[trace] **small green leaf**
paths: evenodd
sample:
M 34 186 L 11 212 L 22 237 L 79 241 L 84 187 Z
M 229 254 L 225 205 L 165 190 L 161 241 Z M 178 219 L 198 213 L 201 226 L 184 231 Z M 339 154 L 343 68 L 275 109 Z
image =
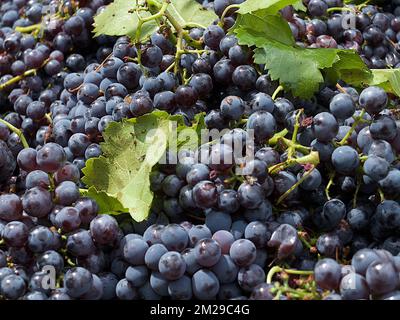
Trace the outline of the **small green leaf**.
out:
M 296 3 L 292 4 L 293 8 L 297 11 L 299 11 L 306 12 L 307 10 L 306 6 L 304 5 L 302 0 L 298 0 Z
M 84 195 L 85 196 L 89 197 L 95 200 L 99 206 L 99 213 L 102 214 L 119 214 L 124 213 L 129 211 L 129 210 L 125 208 L 117 198 L 110 195 L 103 191 L 97 191 L 96 188 L 92 186 L 88 189 Z
M 95 199 L 99 199 L 99 205 L 103 206 L 101 212 L 112 212 L 116 214 L 123 212 L 129 212 L 135 221 L 141 221 L 147 218 L 154 195 L 150 189 L 150 181 L 149 177 L 152 169 L 164 155 L 166 150 L 171 146 L 177 145 L 178 141 L 173 139 L 187 128 L 181 115 L 171 115 L 163 111 L 155 111 L 142 117 L 116 122 L 111 122 L 103 133 L 104 141 L 101 145 L 103 155 L 97 158 L 91 158 L 86 163 L 86 167 L 82 170 L 84 174 L 82 181 L 89 187 L 89 191 Z M 190 128 L 195 137 L 201 128 L 205 128 L 203 116 L 198 116 Z M 195 144 L 189 141 L 192 148 Z M 194 141 L 198 142 L 198 136 Z
M 370 81 L 372 77 L 371 72 L 359 56 L 354 51 L 348 50 L 337 50 L 337 53 L 340 59 L 330 68 L 324 70 L 328 80 L 332 82 L 332 84 L 336 84 L 337 80 L 340 79 L 344 81 L 349 84 L 356 86 L 360 86 L 365 83 Z
M 271 41 L 265 47 L 256 49 L 254 57 L 256 63 L 265 64 L 266 69 L 268 69 L 272 80 L 279 80 L 281 85 L 286 89 L 291 90 L 295 96 L 306 98 L 311 97 L 315 91 L 319 90 L 319 86 L 324 80 L 320 70 L 332 66 L 338 57 L 335 50 L 327 49 L 322 50 L 306 49 L 292 47 L 276 42 Z
M 278 80 L 285 89 L 292 91 L 295 96 L 306 98 L 311 97 L 324 81 L 323 72 L 327 74 L 330 81 L 336 83 L 338 79 L 342 79 L 351 84 L 359 85 L 370 77 L 370 72 L 357 53 L 351 50 L 327 49 L 305 49 L 296 45 L 287 22 L 279 15 L 270 15 L 264 10 L 254 12 L 239 16 L 231 31 L 236 35 L 240 45 L 255 46 L 254 57 L 256 63 L 265 65 L 268 70 L 272 80 Z
M 194 0 L 172 0 L 170 4 L 167 9 L 170 14 L 183 26 L 189 26 L 194 24 L 198 24 L 204 26 L 204 28 L 213 23 L 219 17 L 211 10 L 207 10 Z
M 249 13 L 259 10 L 267 9 L 265 10 L 270 14 L 275 14 L 281 9 L 289 5 L 297 4 L 296 3 L 300 0 L 248 0 L 240 4 L 239 10 L 236 12 L 243 15 Z
M 372 69 L 372 78 L 368 84 L 368 85 L 373 86 L 379 86 L 383 88 L 387 92 L 392 93 L 400 97 L 400 69 Z
M 110 4 L 99 14 L 94 19 L 94 29 L 95 37 L 101 35 L 118 36 L 127 35 L 133 38 L 135 35 L 138 24 L 138 18 L 135 11 L 137 2 L 128 0 L 116 0 Z M 153 20 L 143 23 L 140 40 L 144 40 L 157 30 L 159 25 Z M 144 19 L 152 14 L 148 11 L 141 11 L 140 14 Z M 143 4 L 143 0 L 139 1 Z
M 244 45 L 261 47 L 265 45 L 267 41 L 272 40 L 289 45 L 294 45 L 295 43 L 288 23 L 279 15 L 272 15 L 265 12 L 265 10 L 261 10 L 250 14 L 242 15 L 238 16 L 235 24 L 230 31 L 236 34 L 241 44 Z

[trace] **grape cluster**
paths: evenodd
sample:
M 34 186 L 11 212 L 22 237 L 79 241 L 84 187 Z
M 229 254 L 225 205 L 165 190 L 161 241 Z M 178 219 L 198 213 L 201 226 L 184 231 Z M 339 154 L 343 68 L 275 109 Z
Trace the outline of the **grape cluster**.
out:
M 400 1 L 391 1 L 391 5 L 386 6 L 383 12 L 379 10 L 374 5 L 366 5 L 359 9 L 354 5 L 343 6 L 343 1 L 339 0 L 328 1 L 326 0 L 308 0 L 302 2 L 306 3 L 308 16 L 295 13 L 292 7 L 288 6 L 282 10 L 283 17 L 288 21 L 293 35 L 301 47 L 318 48 L 330 48 L 349 49 L 354 50 L 359 53 L 368 67 L 376 69 L 384 69 L 388 67 L 399 68 L 400 56 L 398 50 L 398 45 L 400 27 L 398 15 L 400 6 Z
M 305 298 L 313 285 L 312 298 L 339 299 L 399 299 L 400 211 L 399 197 L 400 191 L 400 125 L 396 98 L 379 87 L 353 88 L 341 82 L 335 86 L 324 85 L 311 100 L 298 99 L 282 89 L 261 65 L 255 64 L 251 48 L 239 45 L 237 37 L 227 32 L 235 22 L 235 9 L 226 10 L 230 5 L 241 4 L 243 0 L 197 1 L 221 19 L 203 29 L 199 26 L 191 28 L 185 41 L 185 50 L 180 51 L 165 31 L 158 30 L 142 43 L 134 43 L 130 37 L 92 36 L 94 16 L 104 10 L 109 0 L 65 1 L 5 0 L 0 6 L 0 294 L 3 299 L 52 300 L 85 299 L 272 299 Z M 91 198 L 80 196 L 86 186 L 80 179 L 87 160 L 102 155 L 103 133 L 109 123 L 142 116 L 154 110 L 182 116 L 188 126 L 198 113 L 204 113 L 207 129 L 225 130 L 218 138 L 205 142 L 196 150 L 167 151 L 165 159 L 156 165 L 150 176 L 151 189 L 155 196 L 148 219 L 137 224 L 126 214 L 115 216 L 99 213 L 99 204 Z M 370 5 L 361 7 L 344 6 L 341 1 L 303 0 L 308 12 L 298 13 L 291 5 L 281 10 L 299 46 L 311 48 L 343 48 L 356 50 L 371 68 L 400 67 L 398 43 L 400 2 L 394 1 L 383 9 Z M 271 265 L 279 268 L 282 280 L 285 272 L 300 275 L 296 280 L 297 292 L 265 282 L 273 277 Z M 50 265 L 55 271 L 54 286 L 45 287 L 50 275 L 43 270 Z M 314 279 L 305 288 L 301 275 L 314 273 Z M 355 28 L 343 29 L 343 18 L 352 21 L 354 15 Z M 352 261 L 350 266 L 340 265 L 345 260 Z

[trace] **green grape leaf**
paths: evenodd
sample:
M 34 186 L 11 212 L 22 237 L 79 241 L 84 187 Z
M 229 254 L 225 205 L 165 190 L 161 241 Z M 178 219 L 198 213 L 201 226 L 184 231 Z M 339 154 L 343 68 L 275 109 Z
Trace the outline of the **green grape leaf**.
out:
M 219 17 L 211 10 L 207 10 L 197 2 L 194 0 L 172 0 L 167 9 L 170 14 L 176 19 L 181 26 L 201 25 L 205 28 L 209 25 L 213 23 Z
M 367 85 L 374 86 L 379 86 L 383 88 L 387 92 L 392 93 L 400 97 L 400 69 L 372 69 L 372 78 Z
M 267 41 L 273 40 L 284 44 L 291 45 L 295 44 L 290 28 L 286 21 L 279 15 L 271 15 L 265 12 L 265 10 L 261 10 L 250 14 L 239 15 L 234 26 L 229 31 L 235 33 L 241 44 L 251 46 L 263 47 Z
M 102 214 L 118 214 L 125 213 L 129 211 L 129 209 L 126 209 L 116 197 L 111 196 L 104 191 L 100 191 L 96 190 L 96 188 L 92 186 L 88 190 L 83 193 L 84 196 L 89 197 L 95 200 L 97 203 L 99 207 L 99 213 Z
M 350 50 L 337 50 L 337 52 L 339 59 L 332 67 L 324 70 L 326 77 L 332 84 L 336 84 L 337 80 L 340 79 L 346 82 L 355 86 L 360 86 L 364 84 L 372 79 L 372 74 L 365 64 L 360 58 L 358 54 Z
M 242 15 L 256 11 L 265 9 L 269 14 L 275 14 L 281 9 L 289 5 L 291 5 L 295 4 L 299 2 L 299 0 L 247 0 L 239 5 L 239 10 L 236 12 Z
M 132 39 L 135 35 L 138 24 L 138 18 L 135 11 L 136 7 L 136 1 L 120 0 L 116 0 L 110 4 L 99 14 L 94 17 L 94 29 L 95 37 L 101 35 L 118 36 L 129 35 Z M 145 40 L 158 29 L 157 23 L 153 20 L 144 23 L 141 32 L 140 40 Z M 140 14 L 144 19 L 152 14 L 148 11 L 141 11 Z M 143 0 L 138 2 L 143 4 Z
M 323 72 L 327 71 L 330 81 L 335 82 L 341 78 L 347 80 L 349 84 L 359 84 L 368 79 L 370 72 L 356 52 L 350 50 L 328 49 L 307 49 L 296 46 L 293 37 L 286 21 L 279 15 L 270 15 L 264 10 L 254 12 L 239 16 L 237 21 L 230 31 L 236 35 L 240 45 L 255 46 L 254 57 L 256 63 L 264 65 L 268 70 L 272 80 L 278 80 L 285 90 L 290 90 L 296 96 L 303 98 L 310 98 L 324 81 Z
M 297 11 L 299 11 L 306 12 L 307 10 L 306 6 L 303 4 L 302 0 L 298 0 L 297 2 L 292 4 L 293 8 Z
M 151 190 L 149 177 L 153 168 L 163 157 L 167 148 L 179 150 L 178 138 L 185 129 L 190 128 L 194 133 L 195 141 L 189 141 L 189 145 L 194 149 L 198 142 L 198 132 L 205 127 L 203 117 L 199 115 L 191 127 L 185 127 L 183 116 L 171 115 L 163 111 L 155 111 L 142 117 L 116 122 L 111 122 L 103 133 L 104 142 L 101 144 L 102 156 L 89 159 L 86 163 L 86 167 L 82 170 L 84 174 L 82 180 L 89 188 L 88 194 L 99 200 L 102 213 L 109 212 L 116 214 L 124 212 L 129 212 L 134 220 L 141 221 L 147 218 L 153 199 L 153 194 Z M 185 144 L 185 149 L 189 148 Z
M 265 47 L 256 49 L 254 57 L 256 63 L 264 64 L 269 73 L 272 80 L 279 80 L 280 84 L 286 89 L 292 91 L 295 96 L 306 98 L 310 97 L 319 89 L 319 85 L 325 80 L 320 70 L 326 68 L 331 67 L 337 61 L 338 57 L 335 50 L 326 49 L 324 50 L 305 49 L 292 47 L 276 42 L 271 41 Z

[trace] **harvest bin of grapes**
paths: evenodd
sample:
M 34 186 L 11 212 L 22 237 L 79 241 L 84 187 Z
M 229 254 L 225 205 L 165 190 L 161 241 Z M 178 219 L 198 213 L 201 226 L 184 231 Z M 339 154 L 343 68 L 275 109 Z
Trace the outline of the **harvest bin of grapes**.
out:
M 284 0 L 51 0 L 0 0 L 0 300 L 400 300 L 400 110 L 400 1 Z

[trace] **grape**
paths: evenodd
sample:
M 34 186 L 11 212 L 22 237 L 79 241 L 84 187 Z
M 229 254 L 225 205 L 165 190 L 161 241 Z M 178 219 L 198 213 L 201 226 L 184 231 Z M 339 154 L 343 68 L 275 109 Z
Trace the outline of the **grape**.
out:
M 255 260 L 256 258 L 256 248 L 252 242 L 243 238 L 232 243 L 229 254 L 232 259 L 235 263 L 237 265 L 240 267 L 250 266 Z
M 207 238 L 211 238 L 212 234 L 209 228 L 205 225 L 195 225 L 197 226 L 193 226 L 188 232 L 189 239 L 192 246 L 195 246 L 199 240 Z
M 65 273 L 64 280 L 64 286 L 68 295 L 72 297 L 77 297 L 81 296 L 87 292 L 88 292 L 92 285 L 93 281 L 93 275 L 89 271 L 84 268 L 80 267 L 75 267 L 70 269 Z
M 209 229 L 211 232 L 215 232 L 219 230 L 228 230 L 230 229 L 232 224 L 232 220 L 230 215 L 224 212 L 217 211 L 211 210 L 213 211 L 208 212 L 206 216 L 205 224 Z
M 130 239 L 128 240 L 127 240 L 123 248 L 123 253 L 124 259 L 132 265 L 140 265 L 144 264 L 145 260 L 144 262 L 146 252 L 149 247 L 147 243 L 144 240 L 140 239 Z
M 235 69 L 232 63 L 229 59 L 220 59 L 213 67 L 213 71 L 214 79 L 217 83 L 227 84 L 231 83 L 232 75 Z
M 209 47 L 214 50 L 218 50 L 221 41 L 225 35 L 225 34 L 222 28 L 216 25 L 212 25 L 208 27 L 205 29 L 203 37 L 204 39 L 204 43 Z
M 344 300 L 351 300 L 368 299 L 369 295 L 369 290 L 368 285 L 364 277 L 356 273 L 349 273 L 343 277 L 340 283 L 340 294 Z
M 117 283 L 116 288 L 116 295 L 119 299 L 124 300 L 134 300 L 138 299 L 138 292 L 136 288 L 126 279 L 122 279 Z
M 198 182 L 193 188 L 193 199 L 196 205 L 201 208 L 210 208 L 214 206 L 217 202 L 218 198 L 217 197 L 217 190 L 214 184 L 210 181 L 204 180 L 205 181 Z M 188 176 L 190 173 L 189 171 Z
M 220 108 L 222 116 L 230 120 L 239 120 L 243 114 L 244 112 L 245 106 L 243 101 L 240 97 L 234 96 L 226 96 L 221 102 Z
M 331 114 L 327 112 L 323 112 L 318 114 L 313 118 L 313 128 L 314 134 L 317 140 L 321 142 L 328 142 L 333 139 L 336 135 L 339 127 L 337 122 L 334 116 Z
M 385 115 L 381 115 L 376 117 L 375 117 L 369 128 L 370 129 L 370 133 L 372 138 L 378 140 L 380 139 L 389 141 L 393 140 L 396 136 L 397 132 L 396 122 L 390 117 Z
M 238 283 L 241 288 L 246 291 L 251 291 L 258 285 L 264 282 L 265 282 L 265 274 L 262 268 L 259 266 L 255 264 L 251 264 L 250 266 L 243 267 L 239 270 L 238 275 Z
M 333 166 L 335 167 L 336 171 L 342 174 L 349 174 L 353 173 L 358 166 L 360 161 L 357 151 L 351 147 L 347 146 L 343 146 L 336 148 L 333 152 L 331 157 Z
M 229 231 L 223 230 L 219 230 L 213 234 L 212 239 L 216 241 L 220 247 L 221 249 L 221 253 L 225 255 L 225 254 L 229 254 L 229 251 L 232 244 L 235 240 L 234 236 Z
M 66 154 L 63 148 L 59 145 L 55 143 L 47 143 L 37 152 L 36 161 L 38 165 L 42 170 L 50 173 L 54 173 L 62 167 L 66 161 Z
M 264 198 L 264 192 L 260 185 L 257 183 L 251 184 L 244 182 L 239 186 L 238 191 L 238 199 L 240 204 L 244 207 L 250 209 L 254 209 L 260 206 Z
M 183 276 L 186 269 L 186 264 L 179 252 L 171 251 L 166 253 L 160 258 L 158 267 L 161 275 L 163 276 L 168 280 L 176 280 Z
M 17 195 L 13 194 L 4 194 L 0 195 L 0 219 L 7 221 L 11 221 L 18 220 L 22 218 L 23 207 L 22 203 L 20 199 Z
M 55 218 L 55 222 L 59 228 L 61 228 L 63 232 L 70 232 L 78 229 L 81 223 L 81 220 L 79 216 L 79 212 L 73 207 L 63 207 L 58 213 Z
M 162 232 L 161 236 L 161 240 L 163 243 L 169 250 L 182 251 L 185 249 L 188 244 L 189 240 L 188 234 L 184 228 L 176 224 L 171 224 L 167 226 L 166 226 Z
M 96 243 L 101 244 L 109 244 L 113 243 L 116 239 L 118 235 L 118 225 L 116 220 L 112 217 L 108 215 L 101 215 L 93 219 L 90 223 L 90 229 L 92 236 Z
M 366 273 L 366 280 L 371 293 L 376 294 L 385 294 L 390 292 L 396 289 L 399 284 L 399 280 L 397 276 L 397 272 L 394 266 L 391 262 L 379 261 L 373 261 L 368 267 Z
M 161 243 L 161 235 L 164 229 L 164 226 L 155 224 L 156 225 L 152 225 L 146 229 L 146 230 L 143 234 L 143 239 L 150 245 L 152 245 L 156 243 Z
M 87 230 L 79 230 L 75 232 L 74 232 L 68 236 L 67 241 L 66 247 L 69 253 L 70 253 L 75 256 L 89 256 L 89 255 L 94 253 L 95 249 L 95 246 L 93 242 L 92 238 L 90 234 Z
M 363 167 L 365 174 L 367 174 L 373 180 L 378 182 L 378 181 L 383 179 L 388 175 L 389 171 L 389 164 L 386 160 L 376 156 L 369 156 L 367 160 L 364 163 Z
M 270 234 L 265 224 L 261 222 L 257 221 L 253 221 L 255 222 L 250 222 L 247 226 L 244 234 L 245 238 L 253 242 L 256 247 L 258 248 L 262 248 L 266 246 L 269 238 L 270 238 Z
M 193 186 L 194 186 L 198 183 L 209 178 L 210 171 L 209 170 L 207 166 L 201 163 L 199 163 L 193 165 L 186 175 L 186 179 L 187 183 Z
M 55 200 L 58 204 L 65 205 L 70 205 L 75 202 L 79 198 L 80 194 L 79 195 L 79 190 L 75 183 L 71 181 L 62 181 L 56 188 L 54 192 L 55 194 Z
M 158 271 L 158 266 L 160 258 L 166 253 L 168 252 L 168 249 L 162 244 L 157 243 L 152 245 L 151 245 L 148 250 L 147 250 L 144 258 L 146 266 L 150 269 L 154 271 Z
M 150 283 L 151 287 L 158 295 L 163 296 L 168 296 L 168 287 L 169 281 L 164 278 L 159 272 L 152 272 L 151 276 L 150 277 Z
M 192 297 L 192 284 L 191 280 L 187 275 L 186 277 L 185 275 L 180 278 L 176 280 L 172 281 L 168 284 L 168 293 L 172 300 L 190 300 Z
M 28 238 L 27 245 L 32 252 L 37 253 L 41 253 L 49 249 L 51 249 L 52 245 L 52 241 L 54 236 L 51 230 L 43 226 L 38 226 L 36 227 L 30 231 Z
M 126 271 L 125 278 L 135 287 L 140 287 L 146 283 L 148 279 L 148 269 L 144 266 L 133 266 L 135 267 L 130 266 Z
M 254 130 L 254 136 L 257 142 L 262 142 L 266 141 L 272 137 L 276 130 L 276 122 L 274 117 L 269 112 L 263 111 L 257 111 L 252 113 L 248 119 L 246 126 L 247 130 Z
M 359 99 L 359 103 L 361 107 L 365 108 L 365 109 L 369 114 L 373 115 L 377 114 L 384 109 L 387 103 L 388 99 L 387 95 L 384 90 L 378 87 L 372 86 L 363 90 L 360 95 Z
M 329 258 L 324 258 L 326 259 L 319 260 L 315 266 L 314 271 L 315 280 L 318 286 L 326 290 L 336 290 L 339 286 L 341 278 L 341 268 L 339 264 L 334 260 Z
M 197 263 L 205 267 L 210 267 L 216 264 L 220 258 L 221 256 L 221 249 L 219 245 L 215 240 L 209 239 L 202 239 L 198 241 L 194 247 L 194 252 L 196 259 Z
M 329 234 L 324 234 L 322 235 L 318 238 L 316 246 L 319 252 L 325 256 L 330 257 L 335 257 L 337 250 L 340 249 L 341 245 L 338 235 L 334 234 L 331 234 L 327 233 Z
M 23 223 L 19 221 L 13 221 L 6 224 L 2 232 L 2 237 L 7 245 L 14 247 L 23 247 L 26 243 L 28 239 L 28 227 Z
M 229 255 L 222 255 L 216 264 L 212 266 L 211 270 L 217 277 L 221 285 L 222 284 L 226 284 L 234 282 L 236 280 L 239 270 L 239 269 L 233 261 Z
M 157 66 L 161 63 L 162 57 L 162 52 L 161 50 L 158 46 L 151 45 L 144 47 L 142 50 L 141 63 L 145 66 L 149 68 L 152 68 Z
M 21 277 L 17 275 L 9 275 L 5 277 L 4 277 L 1 282 L 0 287 L 1 294 L 7 298 L 8 299 L 16 299 L 20 297 L 25 293 L 26 287 L 25 283 L 22 277 Z
M 192 283 L 193 293 L 196 298 L 200 300 L 209 300 L 214 299 L 220 289 L 220 285 L 218 279 L 213 272 L 206 269 L 201 269 L 195 273 L 192 278 Z
M 299 240 L 298 238 L 296 229 L 290 225 L 286 224 L 282 224 L 273 232 L 269 241 L 268 242 L 268 246 L 274 247 L 278 247 L 278 258 L 281 259 L 289 256 L 295 252 L 296 248 L 299 244 Z
M 340 94 L 335 95 L 332 99 L 329 106 L 330 111 L 336 118 L 341 119 L 346 119 L 350 117 L 354 114 L 355 110 L 355 106 L 353 100 L 350 95 L 342 93 L 338 93 Z

